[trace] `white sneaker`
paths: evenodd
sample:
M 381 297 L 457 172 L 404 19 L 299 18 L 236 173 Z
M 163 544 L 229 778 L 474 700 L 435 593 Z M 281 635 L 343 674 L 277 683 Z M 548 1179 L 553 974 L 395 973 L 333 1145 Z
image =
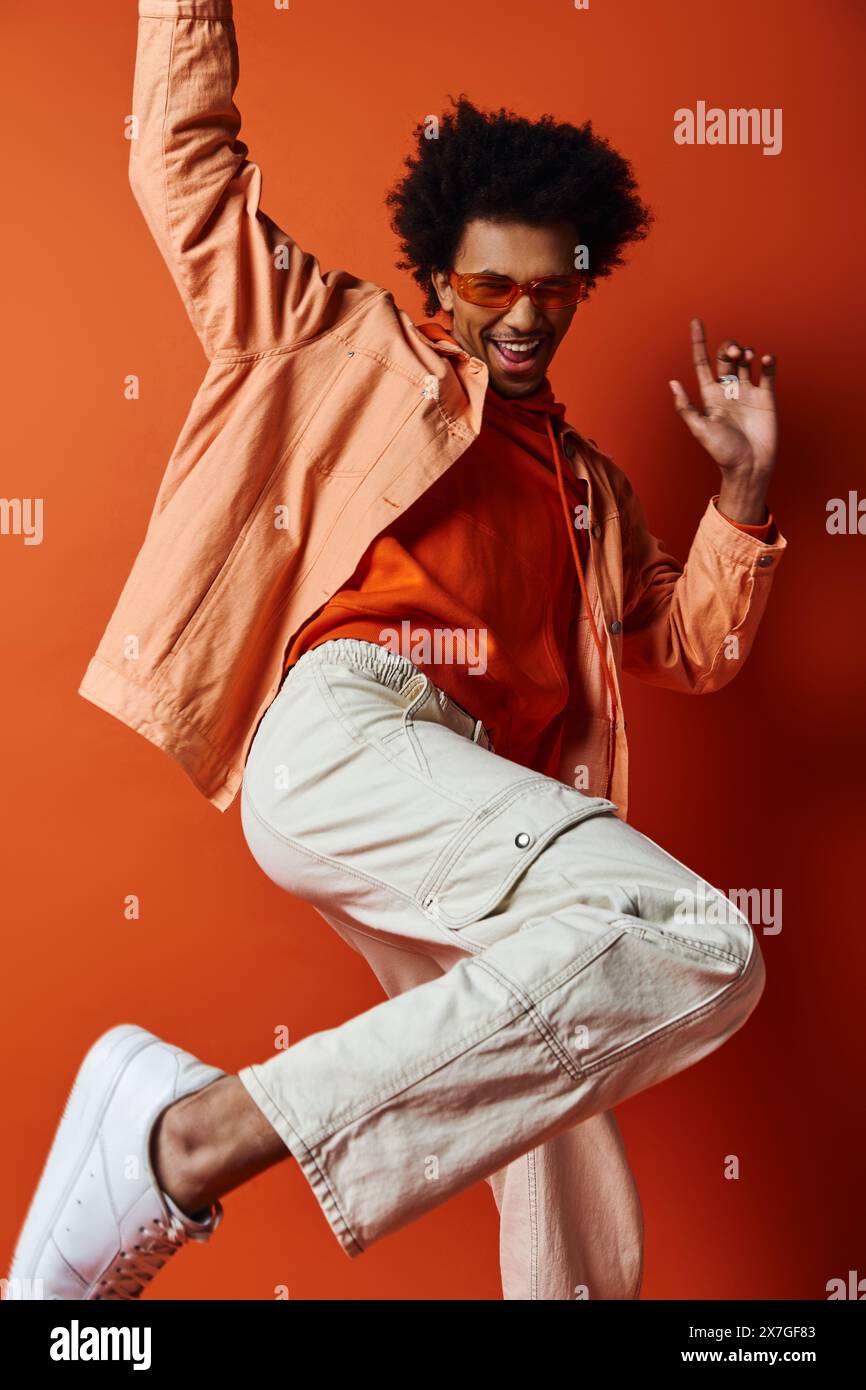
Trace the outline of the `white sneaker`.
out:
M 6 1299 L 69 1300 L 136 1299 L 170 1257 L 187 1241 L 207 1241 L 223 1219 L 223 1207 L 214 1202 L 203 1221 L 185 1214 L 158 1185 L 151 1165 L 150 1142 L 155 1120 L 174 1101 L 227 1074 L 135 1025 L 123 1024 L 104 1033 L 88 1051 L 77 1074 L 17 1244 L 6 1290 Z

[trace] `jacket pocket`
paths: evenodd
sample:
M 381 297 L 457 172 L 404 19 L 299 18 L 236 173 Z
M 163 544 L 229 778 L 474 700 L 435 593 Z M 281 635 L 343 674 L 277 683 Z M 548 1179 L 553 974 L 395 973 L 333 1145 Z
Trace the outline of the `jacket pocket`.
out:
M 533 776 L 510 785 L 477 808 L 447 845 L 417 890 L 417 903 L 443 927 L 457 930 L 490 914 L 526 870 L 559 832 L 591 817 L 616 811 L 617 804 L 602 796 L 588 796 L 548 777 Z

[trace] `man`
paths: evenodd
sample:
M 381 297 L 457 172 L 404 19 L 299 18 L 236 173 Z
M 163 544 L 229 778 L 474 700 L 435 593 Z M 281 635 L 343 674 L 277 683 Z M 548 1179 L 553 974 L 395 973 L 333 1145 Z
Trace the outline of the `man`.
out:
M 642 1272 L 641 1210 L 611 1106 L 706 1056 L 744 1023 L 763 991 L 764 963 L 751 927 L 720 893 L 627 824 L 627 768 L 620 671 L 689 693 L 719 690 L 748 655 L 784 543 L 764 503 L 775 455 L 774 361 L 764 356 L 759 385 L 750 381 L 751 350 L 730 342 L 711 371 L 699 322 L 691 330 L 703 412 L 672 382 L 676 407 L 722 472 L 683 568 L 650 533 L 624 473 L 566 422 L 545 374 L 583 298 L 650 226 L 627 162 L 585 127 L 480 112 L 462 99 L 429 142 L 419 130 L 416 154 L 390 200 L 406 266 L 449 322 L 415 325 L 378 286 L 319 264 L 260 210 L 261 174 L 238 137 L 236 37 L 228 0 L 141 0 L 130 181 L 208 356 L 208 370 L 160 486 L 143 544 L 79 691 L 175 757 L 211 803 L 224 811 L 241 787 L 243 832 L 268 876 L 311 903 L 370 963 L 390 998 L 363 1014 L 231 1076 L 130 1023 L 103 1033 L 84 1059 L 19 1240 L 11 1278 L 35 1280 L 41 1298 L 135 1298 L 182 1243 L 208 1240 L 224 1215 L 219 1197 L 291 1154 L 348 1256 L 485 1177 L 499 1205 L 505 1298 L 637 1298 Z

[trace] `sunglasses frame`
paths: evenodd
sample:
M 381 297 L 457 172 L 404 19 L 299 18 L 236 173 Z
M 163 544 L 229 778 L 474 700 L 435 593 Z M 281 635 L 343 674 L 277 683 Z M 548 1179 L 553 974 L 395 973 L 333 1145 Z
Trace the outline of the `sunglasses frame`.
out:
M 449 271 L 449 282 L 461 298 L 480 307 L 492 309 L 508 309 L 524 294 L 528 294 L 536 308 L 545 309 L 570 307 L 583 301 L 587 295 L 584 278 L 578 271 L 568 276 L 550 276 L 542 277 L 520 284 L 505 276 L 492 277 L 491 273 L 478 272 L 461 274 L 451 267 Z M 480 304 L 464 292 L 471 281 L 480 278 L 500 278 L 511 285 L 511 289 L 506 300 L 499 304 Z M 536 297 L 537 289 L 552 280 L 562 281 L 564 279 L 570 280 L 577 285 L 578 293 L 576 298 L 560 305 L 552 306 L 539 303 Z

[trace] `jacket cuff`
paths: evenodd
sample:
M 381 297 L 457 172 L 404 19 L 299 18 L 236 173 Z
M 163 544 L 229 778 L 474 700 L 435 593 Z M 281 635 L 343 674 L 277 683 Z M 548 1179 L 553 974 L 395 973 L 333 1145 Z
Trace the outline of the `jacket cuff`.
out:
M 767 519 L 764 523 L 756 524 L 740 523 L 723 512 L 716 502 L 717 509 L 723 517 L 740 530 L 764 540 L 774 531 L 774 518 L 765 504 Z
M 138 0 L 138 17 L 166 19 L 232 19 L 232 0 Z
M 757 575 L 773 573 L 788 544 L 775 522 L 775 538 L 771 541 L 761 539 L 742 530 L 719 511 L 717 506 L 718 494 L 710 499 L 698 529 L 702 537 L 722 559 L 734 565 L 748 569 Z

